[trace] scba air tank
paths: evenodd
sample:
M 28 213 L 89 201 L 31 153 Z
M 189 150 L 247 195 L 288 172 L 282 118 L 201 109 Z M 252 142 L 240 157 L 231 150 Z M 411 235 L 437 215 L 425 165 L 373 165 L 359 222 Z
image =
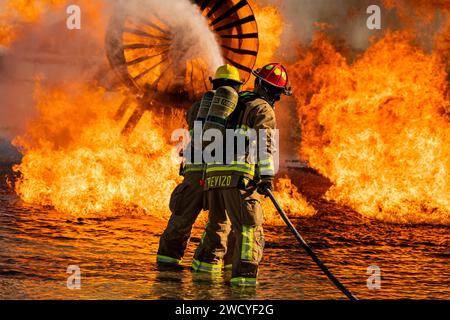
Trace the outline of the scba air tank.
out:
M 238 99 L 239 97 L 237 91 L 231 87 L 224 86 L 217 89 L 214 95 L 206 120 L 203 130 L 204 132 L 210 129 L 218 129 L 224 134 L 228 118 L 235 109 L 238 103 Z
M 196 119 L 196 121 L 200 121 L 202 123 L 202 127 L 204 125 L 214 98 L 216 91 L 212 90 L 206 92 L 203 96 L 201 100 L 200 105 Z

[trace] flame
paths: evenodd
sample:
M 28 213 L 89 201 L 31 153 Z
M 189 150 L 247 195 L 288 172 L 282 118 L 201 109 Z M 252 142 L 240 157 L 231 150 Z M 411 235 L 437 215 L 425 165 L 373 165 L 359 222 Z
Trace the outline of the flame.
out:
M 276 55 L 281 43 L 281 37 L 284 27 L 283 19 L 278 9 L 274 6 L 262 6 L 252 3 L 252 7 L 254 11 L 255 17 L 258 24 L 259 42 L 259 46 L 260 48 L 256 62 L 256 66 L 260 67 L 266 64 L 274 62 Z
M 252 1 L 251 5 L 255 15 L 255 18 L 258 24 L 259 42 L 259 50 L 255 66 L 259 68 L 267 64 L 278 60 L 278 50 L 281 44 L 281 37 L 284 27 L 284 21 L 277 7 L 271 5 L 261 6 Z M 297 188 L 287 176 L 276 180 L 275 186 L 276 188 L 274 195 L 287 214 L 291 216 L 300 216 L 307 217 L 315 214 L 316 210 L 308 204 L 304 197 L 298 192 Z M 285 225 L 270 200 L 267 198 L 262 204 L 264 209 L 265 219 L 266 223 L 270 225 Z M 247 85 L 252 88 L 254 77 L 252 76 Z
M 132 107 L 119 123 L 110 119 L 125 97 L 120 94 L 112 96 L 93 83 L 74 83 L 53 87 L 38 83 L 35 90 L 35 98 L 38 115 L 36 119 L 30 122 L 25 133 L 15 139 L 14 143 L 25 153 L 22 163 L 15 167 L 15 171 L 20 172 L 21 177 L 15 184 L 16 193 L 26 202 L 39 205 L 50 206 L 61 212 L 81 216 L 115 215 L 119 212 L 143 213 L 165 217 L 169 216 L 168 203 L 170 195 L 176 184 L 180 182 L 177 160 L 172 156 L 173 148 L 167 141 L 167 125 L 153 112 L 146 113 L 130 137 L 125 137 L 120 133 L 132 111 Z M 262 32 L 261 45 L 265 49 L 258 59 L 259 65 L 270 62 L 279 46 L 282 27 L 282 21 L 275 7 L 258 8 L 258 21 Z M 307 215 L 314 212 L 306 203 L 289 180 L 285 178 L 277 182 L 278 191 L 277 195 L 290 212 Z M 19 12 L 24 22 L 37 22 L 48 4 L 59 4 L 66 1 L 36 1 L 27 3 L 13 1 L 14 6 L 11 12 Z M 83 2 L 83 21 L 91 26 L 97 21 L 106 20 L 95 16 L 95 12 L 103 12 L 95 6 Z M 269 223 L 281 223 L 271 204 L 267 211 Z M 103 27 L 99 28 L 93 28 L 99 41 L 103 41 Z M 201 224 L 205 219 L 204 214 L 199 220 Z
M 447 73 L 449 73 L 449 80 L 450 78 L 450 12 L 446 23 L 443 27 L 441 31 L 436 37 L 435 46 L 435 50 L 434 50 L 438 55 L 442 57 L 443 61 L 445 61 L 447 65 Z
M 259 43 L 259 52 L 255 64 L 255 68 L 259 68 L 276 60 L 278 60 L 276 56 L 278 50 L 281 44 L 281 37 L 284 27 L 284 21 L 278 9 L 274 6 L 269 5 L 263 6 L 257 4 L 253 1 L 250 2 L 258 25 Z M 246 91 L 253 89 L 254 79 L 253 74 L 245 86 Z
M 15 143 L 26 152 L 21 164 L 14 169 L 21 172 L 22 177 L 16 184 L 16 192 L 24 201 L 35 204 L 52 206 L 60 212 L 86 216 L 130 211 L 162 216 L 167 216 L 167 209 L 170 193 L 178 181 L 178 171 L 172 155 L 172 147 L 167 144 L 161 127 L 155 114 L 147 112 L 132 135 L 128 138 L 121 135 L 122 124 L 111 120 L 111 112 L 117 109 L 117 103 L 122 97 L 107 98 L 103 89 L 90 86 L 86 84 L 72 84 L 63 88 L 44 88 L 38 84 L 35 95 L 39 117 L 29 124 L 26 135 L 16 138 Z
M 431 22 L 434 20 L 439 11 L 444 10 L 450 11 L 450 0 L 408 0 L 408 5 L 405 5 L 404 0 L 383 0 L 384 7 L 388 9 L 395 8 L 398 12 L 399 17 L 403 20 L 410 21 L 418 17 L 426 21 Z M 414 13 L 415 17 L 411 17 L 411 12 Z
M 0 45 L 7 47 L 9 47 L 14 40 L 24 31 L 21 28 L 24 23 L 37 23 L 46 11 L 50 9 L 56 10 L 60 5 L 67 1 L 65 0 L 7 0 L 4 6 L 3 11 L 0 15 Z
M 275 197 L 285 212 L 290 217 L 311 217 L 317 213 L 315 209 L 311 206 L 299 192 L 296 186 L 294 185 L 289 177 L 285 176 L 276 180 L 275 187 L 276 191 L 273 192 Z M 262 205 L 264 210 L 265 222 L 270 225 L 284 225 L 283 221 L 274 207 L 269 198 L 266 198 Z
M 171 192 L 179 181 L 177 159 L 173 157 L 173 146 L 167 143 L 164 133 L 165 128 L 155 114 L 149 111 L 129 138 L 120 134 L 123 124 L 111 120 L 112 112 L 117 109 L 117 101 L 123 100 L 122 96 L 108 97 L 103 89 L 85 84 L 73 84 L 59 88 L 45 88 L 38 83 L 35 94 L 36 106 L 39 116 L 29 124 L 25 135 L 17 137 L 14 143 L 23 150 L 25 155 L 21 164 L 14 168 L 15 172 L 20 172 L 22 176 L 15 184 L 16 193 L 26 202 L 54 208 L 60 212 L 80 216 L 115 215 L 119 212 L 142 213 L 167 218 L 169 214 L 168 203 Z M 315 210 L 309 206 L 288 177 L 277 179 L 275 195 L 287 213 L 293 216 L 310 216 L 315 214 Z M 267 223 L 271 225 L 279 225 L 283 223 L 268 198 L 263 204 Z M 196 225 L 204 223 L 206 219 L 204 214 Z
M 294 66 L 293 78 L 301 85 L 296 86 L 303 136 L 301 155 L 335 184 L 326 194 L 327 198 L 350 206 L 363 215 L 388 221 L 422 223 L 450 223 L 450 149 L 449 120 L 444 111 L 450 107 L 445 93 L 447 87 L 445 65 L 437 54 L 427 54 L 411 44 L 411 37 L 401 32 L 389 32 L 351 65 L 345 60 L 322 35 L 317 36 L 312 49 L 308 52 Z
M 21 173 L 21 178 L 15 183 L 15 190 L 22 200 L 33 204 L 50 206 L 61 212 L 84 216 L 89 215 L 116 214 L 121 212 L 146 213 L 162 216 L 169 215 L 166 209 L 171 191 L 179 180 L 177 167 L 172 156 L 172 146 L 167 143 L 162 120 L 154 113 L 146 113 L 130 137 L 124 137 L 121 132 L 133 109 L 129 109 L 122 122 L 114 122 L 111 117 L 125 97 L 119 94 L 113 96 L 90 81 L 79 83 L 75 81 L 70 84 L 62 84 L 58 87 L 51 87 L 44 84 L 35 86 L 35 98 L 38 117 L 29 124 L 25 133 L 15 139 L 14 143 L 22 150 L 24 157 L 22 163 L 14 169 Z M 8 14 L 21 17 L 18 21 L 32 23 L 38 23 L 44 13 L 53 10 L 66 1 L 12 1 Z M 105 10 L 100 10 L 105 3 L 101 1 L 92 2 L 83 0 L 76 2 L 83 7 L 83 25 L 101 44 L 104 40 Z M 19 30 L 11 21 L 6 21 L 11 29 Z
M 311 49 L 303 51 L 299 60 L 289 68 L 301 117 L 302 135 L 301 155 L 314 167 L 334 183 L 326 197 L 351 207 L 365 216 L 396 222 L 450 223 L 449 179 L 450 157 L 447 113 L 450 107 L 446 92 L 449 88 L 447 80 L 450 23 L 446 14 L 446 21 L 436 38 L 434 52 L 430 55 L 413 46 L 407 33 L 388 33 L 353 63 L 349 63 L 322 34 L 317 35 Z M 119 94 L 113 97 L 91 83 L 75 83 L 57 88 L 38 85 L 35 94 L 39 117 L 29 125 L 27 132 L 14 141 L 25 153 L 23 162 L 14 169 L 23 175 L 15 185 L 16 191 L 25 202 L 51 206 L 60 211 L 78 215 L 117 214 L 113 212 L 140 212 L 168 217 L 167 205 L 170 193 L 179 181 L 177 164 L 164 134 L 167 130 L 156 113 L 147 112 L 130 138 L 119 134 L 124 124 L 109 120 L 124 97 Z M 21 33 L 20 23 L 37 23 L 50 4 L 54 8 L 66 1 L 11 1 L 2 16 L 0 27 L 0 45 L 8 45 Z M 284 21 L 275 6 L 260 6 L 252 4 L 259 27 L 260 49 L 256 65 L 260 66 L 278 59 Z M 316 211 L 307 203 L 287 176 L 277 181 L 276 196 L 289 215 L 311 216 Z M 267 199 L 264 203 L 267 224 L 280 224 L 281 220 Z M 422 5 L 423 16 L 431 22 L 434 18 L 426 5 Z M 102 11 L 88 9 L 88 20 L 105 20 L 94 18 Z M 103 29 L 94 29 L 100 42 L 103 38 Z M 448 11 L 448 1 L 435 1 Z M 386 3 L 396 4 L 397 0 L 386 0 Z M 413 3 L 428 3 L 420 0 Z
M 12 190 L 14 190 L 12 178 L 7 175 L 5 175 L 5 182 L 7 189 Z
M 447 64 L 447 70 L 450 70 L 450 0 L 409 0 L 407 7 L 402 0 L 383 0 L 385 7 L 389 9 L 393 9 L 395 8 L 400 19 L 405 25 L 405 29 L 415 34 L 420 34 L 425 26 L 428 27 L 437 21 L 439 21 L 440 28 L 432 38 L 434 39 L 434 52 L 442 57 Z

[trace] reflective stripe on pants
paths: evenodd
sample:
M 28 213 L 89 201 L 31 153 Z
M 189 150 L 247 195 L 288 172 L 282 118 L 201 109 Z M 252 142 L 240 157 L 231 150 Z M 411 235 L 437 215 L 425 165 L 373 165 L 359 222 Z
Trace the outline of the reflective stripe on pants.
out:
M 247 226 L 243 225 L 243 229 L 242 233 L 243 239 L 242 238 L 241 259 L 243 260 L 252 260 L 253 256 L 253 252 L 254 232 L 254 228 Z
M 194 259 L 192 263 L 192 268 L 194 271 L 203 272 L 214 273 L 221 272 L 222 270 L 222 264 L 212 264 L 204 262 Z
M 236 278 L 232 278 L 230 282 L 231 282 L 231 285 L 238 286 L 256 286 L 257 284 L 256 278 L 237 277 Z
M 177 264 L 177 265 L 181 264 L 181 260 L 179 259 L 174 258 L 162 255 L 157 255 L 157 261 L 158 263 L 171 264 Z

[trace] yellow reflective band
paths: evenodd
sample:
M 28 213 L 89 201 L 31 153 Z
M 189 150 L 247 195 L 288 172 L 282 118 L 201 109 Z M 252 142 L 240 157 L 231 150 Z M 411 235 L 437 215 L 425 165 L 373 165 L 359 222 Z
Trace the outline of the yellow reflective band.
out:
M 234 171 L 246 173 L 252 175 L 254 175 L 255 165 L 246 163 L 244 162 L 232 162 L 229 164 L 208 164 L 206 171 L 207 173 L 211 172 L 224 171 Z
M 261 168 L 268 168 L 273 169 L 274 167 L 274 165 L 273 160 L 267 159 L 269 160 L 263 160 L 258 162 L 258 166 Z
M 204 164 L 194 163 L 186 163 L 184 166 L 183 173 L 196 172 L 201 172 L 203 171 L 205 167 Z
M 214 272 L 220 272 L 222 269 L 222 264 L 211 264 L 203 262 L 201 262 L 199 266 L 199 271 Z
M 254 232 L 254 228 L 250 228 L 249 245 L 248 256 L 248 260 L 250 260 L 251 261 L 253 257 L 253 244 Z
M 184 173 L 195 172 L 199 172 L 203 171 L 203 169 L 193 168 L 189 168 L 191 169 L 186 169 L 185 168 Z
M 209 219 L 207 223 L 206 223 L 204 231 L 202 235 L 200 243 L 203 244 L 205 236 L 206 236 L 206 230 L 209 224 Z
M 181 264 L 181 260 L 179 259 L 174 258 L 166 256 L 161 255 L 157 255 L 157 262 L 167 263 L 180 264 Z
M 243 237 L 241 251 L 241 259 L 244 260 L 252 260 L 253 254 L 252 249 L 253 251 L 253 244 L 254 228 L 246 226 L 243 226 L 243 230 L 242 233 Z
M 275 170 L 274 166 L 273 161 L 272 159 L 265 159 L 267 160 L 262 160 L 258 162 L 258 169 L 260 173 L 260 174 L 267 175 L 273 175 Z
M 204 170 L 204 168 L 203 164 L 185 164 L 184 168 L 184 172 L 200 172 Z
M 246 234 L 247 230 L 246 226 L 243 226 L 242 236 L 243 236 L 242 240 L 241 249 L 241 259 L 244 260 L 246 259 L 246 243 L 247 239 Z
M 193 259 L 192 264 L 192 266 L 191 266 L 194 271 L 198 271 L 198 266 L 200 265 L 200 261 L 199 261 L 195 259 Z
M 232 278 L 231 281 L 230 281 L 232 285 L 243 286 L 256 286 L 257 284 L 256 278 L 251 278 L 239 277 L 235 277 L 237 278 Z
M 267 160 L 262 160 L 258 162 L 258 165 L 273 165 L 273 160 L 269 159 L 265 159 Z
M 244 161 L 231 161 L 233 162 L 225 163 L 207 163 L 208 167 L 223 166 L 227 166 L 236 165 L 243 166 L 249 168 L 254 168 L 255 166 L 256 165 L 252 163 L 248 163 Z
M 194 259 L 192 263 L 192 269 L 196 271 L 203 272 L 212 273 L 221 272 L 222 268 L 222 264 L 212 264 L 204 262 L 199 261 Z
M 187 163 L 186 162 L 185 167 L 190 168 L 196 168 L 203 169 L 203 167 L 204 167 L 202 163 Z
M 216 167 L 218 168 L 213 168 L 207 169 L 207 173 L 211 172 L 224 171 L 233 171 L 245 173 L 252 175 L 254 175 L 254 171 L 253 170 L 249 170 L 236 167 Z

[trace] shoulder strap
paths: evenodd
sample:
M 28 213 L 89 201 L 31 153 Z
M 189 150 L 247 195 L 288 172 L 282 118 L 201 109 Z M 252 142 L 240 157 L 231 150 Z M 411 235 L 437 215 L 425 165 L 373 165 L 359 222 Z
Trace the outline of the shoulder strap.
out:
M 248 101 L 249 101 L 256 98 L 257 96 L 257 94 L 251 91 L 244 91 L 239 93 L 239 101 L 245 103 Z
M 249 108 L 248 107 L 248 102 L 252 101 L 258 97 L 257 94 L 251 91 L 244 91 L 239 93 L 239 98 L 237 110 L 239 113 L 237 120 L 236 125 L 242 125 L 243 121 L 245 118 Z

